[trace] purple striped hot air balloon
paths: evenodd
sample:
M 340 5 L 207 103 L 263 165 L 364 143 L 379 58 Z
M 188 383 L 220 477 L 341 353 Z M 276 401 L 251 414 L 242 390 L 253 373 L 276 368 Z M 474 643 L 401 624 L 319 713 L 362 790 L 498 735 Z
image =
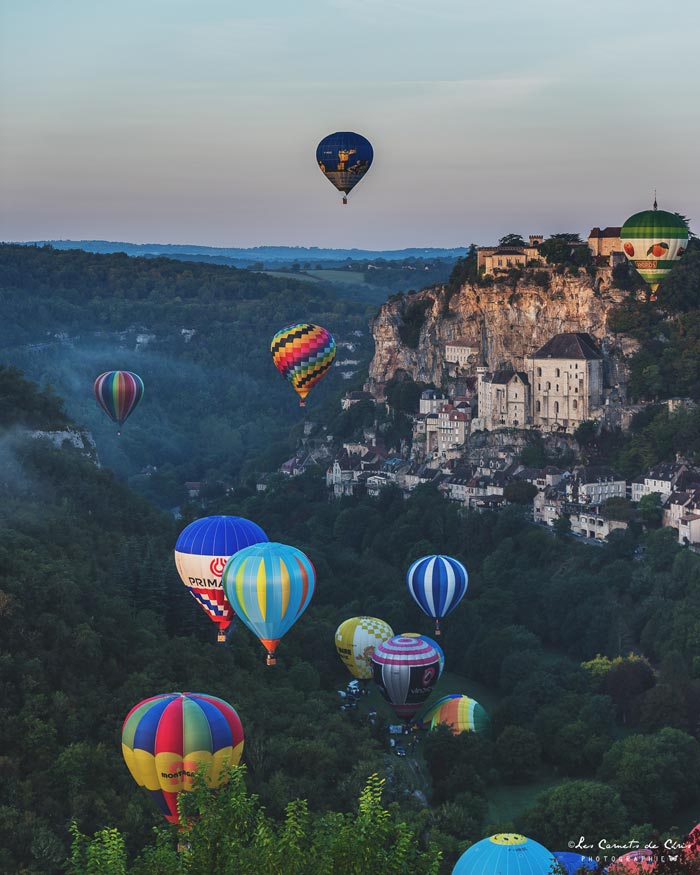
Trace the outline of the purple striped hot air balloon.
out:
M 438 679 L 440 671 L 440 653 L 434 643 L 426 636 L 400 635 L 388 639 L 376 648 L 372 657 L 373 677 L 381 693 L 391 706 L 399 718 L 408 721 L 415 715 L 430 695 Z
M 440 635 L 439 621 L 450 613 L 462 599 L 466 592 L 468 584 L 468 573 L 463 564 L 454 558 L 443 555 L 430 555 L 416 560 L 409 568 L 406 578 L 408 590 L 420 608 L 429 616 L 435 619 L 435 634 Z
M 94 386 L 95 397 L 104 411 L 120 428 L 139 404 L 144 392 L 144 382 L 137 374 L 126 371 L 110 371 L 99 375 L 95 381 Z M 120 429 L 117 434 L 121 433 Z

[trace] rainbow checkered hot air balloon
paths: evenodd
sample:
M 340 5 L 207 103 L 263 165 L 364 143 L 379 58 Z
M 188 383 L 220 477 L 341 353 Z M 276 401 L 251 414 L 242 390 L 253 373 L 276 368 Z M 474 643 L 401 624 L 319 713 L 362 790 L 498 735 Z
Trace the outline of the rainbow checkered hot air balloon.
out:
M 482 732 L 488 731 L 490 723 L 487 713 L 479 703 L 464 694 L 450 694 L 440 699 L 427 709 L 421 718 L 422 724 L 432 730 L 441 724 L 448 726 L 455 735 L 465 731 Z
M 518 834 L 497 834 L 475 843 L 462 854 L 452 871 L 452 875 L 474 875 L 484 873 L 503 875 L 549 875 L 556 870 L 556 859 L 544 846 L 529 838 Z
M 283 377 L 287 379 L 300 397 L 300 406 L 304 407 L 306 397 L 311 388 L 326 374 L 335 359 L 336 347 L 333 337 L 325 328 L 308 323 L 300 322 L 286 327 L 276 333 L 271 342 L 271 352 L 274 364 Z
M 193 790 L 197 770 L 205 766 L 205 781 L 210 788 L 217 788 L 228 780 L 227 768 L 239 762 L 245 742 L 241 723 L 234 708 L 223 700 L 206 694 L 173 692 L 154 696 L 139 703 L 127 714 L 122 729 L 122 750 L 125 761 L 136 783 L 146 789 L 168 821 L 178 824 L 177 794 Z
M 94 384 L 94 393 L 98 402 L 110 419 L 121 427 L 141 401 L 144 391 L 144 384 L 142 380 L 137 374 L 126 371 L 111 371 L 104 373 L 97 377 Z
M 273 542 L 256 544 L 242 550 L 231 557 L 224 570 L 222 580 L 226 595 L 238 617 L 257 636 L 268 652 L 267 665 L 275 665 L 275 652 L 280 640 L 306 609 L 314 593 L 316 576 L 313 565 L 303 552 L 291 546 Z
M 218 627 L 218 642 L 226 641 L 226 630 L 233 620 L 234 612 L 225 596 L 221 578 L 227 562 L 233 554 L 251 545 L 268 541 L 267 535 L 256 523 L 240 517 L 218 515 L 195 520 L 180 533 L 175 546 L 175 562 L 178 573 L 191 594 L 209 617 Z
M 466 592 L 468 584 L 468 574 L 463 564 L 452 557 L 441 555 L 430 555 L 416 560 L 409 568 L 406 577 L 407 586 L 410 594 L 424 613 L 435 619 L 435 634 L 440 635 L 439 621 L 450 613 L 462 599 Z

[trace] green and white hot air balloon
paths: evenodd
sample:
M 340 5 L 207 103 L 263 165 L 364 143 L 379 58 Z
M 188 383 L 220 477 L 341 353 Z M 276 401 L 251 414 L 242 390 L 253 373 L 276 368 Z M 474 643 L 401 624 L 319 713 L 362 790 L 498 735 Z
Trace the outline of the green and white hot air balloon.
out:
M 652 210 L 646 210 L 632 215 L 623 225 L 620 235 L 624 253 L 651 289 L 650 300 L 654 301 L 659 284 L 672 268 L 677 259 L 684 253 L 687 247 L 689 231 L 681 216 L 659 209 L 655 200 Z

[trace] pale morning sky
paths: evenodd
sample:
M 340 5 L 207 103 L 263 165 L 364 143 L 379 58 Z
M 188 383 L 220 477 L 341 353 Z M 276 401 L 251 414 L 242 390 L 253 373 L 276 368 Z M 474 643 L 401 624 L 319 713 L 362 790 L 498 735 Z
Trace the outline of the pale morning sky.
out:
M 591 0 L 580 4 L 555 0 L 257 0 L 4 0 L 0 5 L 0 240 L 80 238 L 238 246 L 277 244 L 388 248 L 486 243 L 508 232 L 588 231 L 592 225 L 621 224 L 630 213 L 649 206 L 656 186 L 661 207 L 684 213 L 700 226 L 699 1 Z M 376 160 L 345 206 L 314 162 L 317 141 L 335 130 L 357 130 L 373 142 Z

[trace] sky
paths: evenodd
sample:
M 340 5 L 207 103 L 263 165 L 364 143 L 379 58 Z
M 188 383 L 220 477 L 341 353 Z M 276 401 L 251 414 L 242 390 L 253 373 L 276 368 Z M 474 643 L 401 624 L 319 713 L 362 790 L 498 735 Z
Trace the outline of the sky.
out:
M 656 0 L 590 0 L 579 4 L 555 0 L 256 0 L 59 0 L 7 0 L 0 4 L 0 240 L 90 239 L 225 246 L 308 245 L 378 249 L 486 244 L 507 233 L 588 232 L 592 226 L 620 225 L 630 214 L 649 207 L 656 188 L 660 207 L 687 215 L 697 230 L 700 223 L 699 4 L 696 0 L 664 4 Z M 314 162 L 319 139 L 338 130 L 358 131 L 374 144 L 372 169 L 352 193 L 347 208 Z

